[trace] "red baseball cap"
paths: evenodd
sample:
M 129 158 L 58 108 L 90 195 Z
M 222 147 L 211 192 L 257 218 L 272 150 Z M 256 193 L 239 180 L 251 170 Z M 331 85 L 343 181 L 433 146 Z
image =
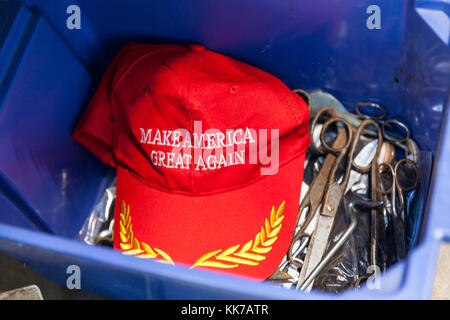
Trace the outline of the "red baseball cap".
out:
M 115 214 L 114 247 L 126 254 L 194 268 L 235 274 L 261 280 L 267 279 L 276 269 L 287 252 L 295 228 L 303 171 L 305 152 L 310 142 L 308 130 L 309 113 L 306 103 L 275 77 L 261 70 L 223 55 L 207 50 L 202 45 L 159 45 L 130 43 L 122 48 L 104 75 L 98 88 L 73 132 L 73 137 L 104 162 L 117 168 L 117 193 Z

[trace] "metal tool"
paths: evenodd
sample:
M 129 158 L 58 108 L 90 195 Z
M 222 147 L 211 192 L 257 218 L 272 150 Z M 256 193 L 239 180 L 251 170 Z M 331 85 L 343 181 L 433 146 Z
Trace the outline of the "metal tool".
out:
M 401 121 L 393 119 L 384 120 L 387 113 L 384 107 L 376 103 L 362 102 L 357 104 L 355 112 L 362 118 L 370 118 L 381 122 L 381 127 L 382 135 L 387 141 L 404 150 L 406 157 L 417 163 L 419 160 L 419 149 L 417 145 L 410 137 L 410 132 L 408 127 Z M 379 215 L 372 214 L 372 227 L 371 231 L 375 238 L 372 237 L 370 258 L 372 265 L 377 265 L 384 269 L 386 268 L 387 260 L 387 254 L 385 248 L 384 229 L 380 227 L 384 224 Z M 378 184 L 377 179 L 378 173 L 373 170 L 371 174 L 372 184 L 372 200 L 380 200 L 383 196 L 379 194 L 379 188 L 375 187 Z M 362 108 L 367 108 L 371 110 L 371 115 L 362 111 Z M 381 265 L 377 259 L 377 254 L 380 253 L 382 260 Z M 397 128 L 396 132 L 393 131 Z
M 308 210 L 305 222 L 302 225 L 300 229 L 294 236 L 288 251 L 288 259 L 294 266 L 299 267 L 304 263 L 301 261 L 296 261 L 294 251 L 294 244 L 299 240 L 305 237 L 310 237 L 306 232 L 306 231 L 314 217 L 322 201 L 329 175 L 336 162 L 337 156 L 332 152 L 328 152 L 324 160 L 322 167 L 312 182 L 308 190 L 299 207 L 296 225 L 298 224 L 303 213 Z M 347 130 L 339 129 L 335 141 L 333 142 L 332 151 L 343 147 L 347 148 L 350 142 L 351 132 L 351 126 L 347 125 Z M 322 117 L 327 116 L 335 117 L 333 119 L 339 119 L 340 113 L 333 109 L 329 108 L 324 108 L 314 117 L 311 125 L 312 131 Z M 321 148 L 313 143 L 312 145 L 316 153 L 322 153 Z M 324 140 L 323 133 L 326 128 L 324 124 L 321 133 L 321 140 Z
M 364 200 L 358 197 L 354 196 L 354 198 L 348 205 L 348 209 L 350 222 L 348 227 L 340 237 L 339 239 L 327 253 L 302 283 L 298 287 L 302 290 L 306 290 L 311 284 L 314 280 L 321 272 L 331 259 L 346 242 L 349 238 L 357 226 L 356 211 L 357 207 L 361 207 L 373 209 L 380 207 L 384 202 L 377 202 Z
M 420 150 L 417 144 L 410 136 L 410 131 L 407 125 L 396 119 L 385 119 L 387 112 L 385 108 L 377 103 L 367 102 L 361 102 L 356 105 L 355 110 L 356 114 L 362 119 L 372 119 L 378 121 L 381 125 L 382 134 L 384 138 L 399 148 L 404 150 L 406 157 L 417 163 L 419 159 Z M 395 128 L 399 128 L 404 133 L 395 132 L 392 130 Z M 368 110 L 372 110 L 371 113 L 364 113 L 362 108 L 366 108 Z M 368 135 L 368 132 L 364 133 Z
M 286 271 L 277 270 L 266 280 L 268 281 L 275 282 L 280 284 L 287 283 L 292 283 L 293 281 L 293 277 L 289 275 Z
M 380 259 L 379 267 L 384 271 L 387 267 L 389 258 L 388 255 L 386 241 L 386 229 L 388 228 L 386 216 L 383 208 L 377 208 L 375 217 L 370 216 L 376 220 L 376 224 L 372 226 L 373 233 L 375 232 L 371 246 L 371 260 L 372 265 L 377 264 L 377 255 Z M 393 146 L 388 141 L 384 141 L 382 147 L 380 154 L 377 160 L 376 166 L 372 165 L 371 176 L 371 193 L 373 201 L 383 201 L 383 196 L 378 187 L 380 178 L 377 165 L 381 163 L 388 163 L 390 164 L 395 162 L 395 150 Z M 382 155 L 384 146 L 386 148 L 386 152 Z M 371 214 L 374 211 L 373 208 Z M 393 151 L 389 149 L 394 149 Z
M 371 180 L 369 196 L 375 205 L 369 208 L 371 217 L 370 232 L 371 236 L 369 257 L 371 265 L 377 265 L 383 269 L 387 267 L 389 259 L 385 234 L 389 222 L 387 215 L 399 225 L 396 237 L 398 256 L 402 257 L 406 254 L 405 235 L 405 211 L 403 192 L 407 192 L 410 188 L 397 182 L 398 167 L 394 165 L 396 154 L 396 147 L 404 150 L 405 155 L 409 159 L 408 165 L 419 159 L 420 151 L 416 143 L 411 139 L 408 127 L 400 121 L 393 119 L 385 120 L 387 112 L 381 105 L 369 102 L 361 102 L 356 107 L 356 114 L 351 114 L 331 95 L 319 91 L 310 93 L 310 111 L 313 116 L 310 129 L 313 137 L 309 155 L 316 154 L 312 159 L 314 166 L 321 162 L 320 169 L 314 169 L 318 173 L 311 182 L 301 201 L 297 218 L 297 232 L 295 233 L 286 257 L 280 266 L 275 281 L 290 285 L 295 282 L 297 289 L 311 290 L 315 279 L 332 259 L 336 259 L 336 253 L 347 240 L 354 228 L 351 217 L 349 226 L 329 250 L 325 251 L 330 243 L 330 235 L 333 228 L 335 215 L 345 193 L 350 190 L 351 185 L 358 182 L 364 174 Z M 387 163 L 392 166 L 394 185 L 388 192 L 379 188 L 380 180 L 379 163 Z M 328 137 L 335 136 L 332 147 L 325 139 L 325 134 L 333 124 L 336 129 L 333 135 L 328 133 Z M 343 174 L 337 174 L 338 167 L 345 167 Z M 389 208 L 378 208 L 385 200 Z M 295 279 L 298 268 L 300 272 L 298 280 Z M 358 284 L 363 278 L 354 277 Z M 286 279 L 286 272 L 290 272 L 290 278 Z M 354 130 L 355 123 L 360 125 Z M 414 163 L 415 172 L 417 173 L 417 167 Z M 330 107 L 324 107 L 328 102 Z M 323 122 L 326 117 L 330 118 Z
M 380 147 L 383 143 L 382 135 L 383 132 L 377 124 L 363 129 L 358 140 L 360 140 L 365 135 L 371 137 L 375 136 L 377 139 L 377 148 L 376 153 L 369 166 L 371 185 L 370 191 L 372 200 L 377 201 L 381 201 L 381 196 L 378 192 L 377 183 L 377 166 L 381 149 Z M 375 208 L 371 210 L 371 236 L 370 261 L 372 265 L 379 265 L 377 247 L 380 242 L 383 243 L 383 233 L 381 227 L 383 224 L 381 218 L 376 209 Z M 369 119 L 378 122 L 383 119 L 384 119 L 387 113 L 386 109 L 382 106 L 376 103 L 368 102 L 361 102 L 356 105 L 355 110 L 356 114 L 362 119 Z M 354 165 L 358 172 L 363 173 L 361 174 L 368 173 L 363 170 L 354 161 Z M 405 138 L 397 138 L 391 134 L 392 140 L 403 142 Z M 369 113 L 364 113 L 363 110 L 365 108 L 372 111 Z M 406 139 L 410 138 L 408 130 Z
M 419 178 L 417 166 L 413 161 L 405 158 L 397 162 L 393 168 L 391 164 L 383 163 L 378 166 L 378 170 L 380 177 L 379 187 L 378 188 L 383 195 L 383 201 L 385 204 L 385 208 L 387 215 L 391 218 L 392 222 L 397 261 L 406 257 L 407 253 L 405 230 L 406 219 L 405 212 L 404 193 L 414 190 L 419 185 Z M 410 179 L 412 176 L 412 184 L 408 185 L 405 184 L 402 179 L 399 179 L 399 173 L 400 169 L 403 165 L 412 168 L 413 174 L 409 174 Z M 382 183 L 388 181 L 388 186 Z
M 310 112 L 311 112 L 311 101 L 312 103 L 311 96 L 305 90 L 301 89 L 294 89 L 293 92 L 300 96 L 306 103 L 308 107 Z
M 282 271 L 287 270 L 289 265 L 299 268 L 303 265 L 305 253 L 305 249 L 308 245 L 311 235 L 310 233 L 306 233 L 307 224 L 303 222 L 301 226 L 302 228 L 301 232 L 296 233 L 290 246 L 290 249 L 287 256 L 279 266 L 278 270 Z M 375 155 L 378 141 L 376 140 L 368 140 L 371 141 L 364 145 L 355 157 L 354 161 L 361 166 L 369 164 Z M 379 156 L 378 163 L 389 162 L 395 160 L 395 151 L 393 146 L 388 142 L 384 140 Z M 361 179 L 362 174 L 357 171 L 352 170 L 347 188 L 345 192 L 346 194 L 352 185 Z M 304 205 L 309 200 L 303 196 L 301 205 Z M 306 194 L 307 195 L 312 182 L 313 181 L 309 181 L 309 185 Z M 300 241 L 299 245 L 295 246 L 299 240 Z M 319 141 L 320 139 L 320 132 L 319 134 Z M 312 222 L 314 221 L 310 220 L 308 221 Z M 384 219 L 383 221 L 383 227 L 384 225 Z
M 410 136 L 410 132 L 408 127 L 403 123 L 395 119 L 390 119 L 383 122 L 382 127 L 382 132 L 384 137 L 389 141 L 398 147 L 404 150 L 406 158 L 410 159 L 416 163 L 419 161 L 420 150 L 417 144 Z M 405 136 L 403 137 L 392 133 L 389 129 L 391 129 L 396 126 L 405 131 Z
M 355 153 L 356 146 L 359 139 L 352 139 L 353 134 L 351 124 L 343 119 L 334 118 L 327 121 L 324 125 L 321 134 L 321 143 L 326 150 L 331 153 L 337 155 L 336 161 L 331 169 L 327 184 L 322 206 L 318 218 L 317 224 L 310 242 L 304 264 L 301 270 L 297 288 L 304 282 L 321 260 L 329 240 L 329 236 L 333 225 L 335 216 L 344 194 L 349 178 L 351 169 L 354 164 L 353 158 Z M 338 148 L 328 145 L 324 138 L 326 131 L 331 125 L 341 123 L 346 130 L 347 140 L 344 146 Z M 348 150 L 351 143 L 352 145 L 342 181 L 338 181 L 337 172 L 341 164 L 343 164 Z M 362 130 L 369 124 L 373 124 L 377 125 L 375 121 L 371 120 L 364 120 L 361 124 L 356 133 L 357 138 L 361 135 Z M 308 287 L 308 291 L 312 286 L 312 280 Z M 380 142 L 378 149 L 382 148 Z M 359 168 L 365 171 L 367 168 Z
M 366 173 L 370 171 L 370 178 L 371 184 L 370 193 L 372 201 L 381 201 L 382 196 L 380 195 L 377 182 L 378 176 L 378 161 L 383 141 L 381 130 L 375 120 L 370 119 L 369 122 L 362 122 L 358 130 L 359 135 L 363 134 L 363 130 L 361 126 L 365 127 L 366 126 L 372 125 L 377 134 L 377 149 L 375 154 L 372 160 L 368 166 L 364 167 L 360 167 L 353 163 L 353 165 L 358 171 L 362 173 Z M 378 244 L 378 240 L 382 240 L 384 236 L 380 231 L 380 216 L 376 208 L 371 208 L 371 238 L 370 261 L 371 265 L 378 265 L 378 261 L 377 256 L 378 252 L 377 248 Z M 355 138 L 357 141 L 359 137 L 357 134 Z M 380 116 L 384 117 L 384 113 Z
M 115 182 L 113 181 L 111 185 L 107 188 L 105 190 L 101 198 L 88 217 L 79 233 L 80 238 L 86 243 L 92 245 L 102 245 L 112 247 L 113 245 L 113 235 L 114 213 L 116 194 Z
M 98 233 L 95 238 L 93 244 L 96 245 L 100 245 L 112 247 L 113 245 L 113 237 L 114 223 L 114 219 L 110 219 L 106 229 L 103 230 Z
M 387 113 L 386 109 L 382 105 L 371 102 L 359 102 L 355 108 L 355 113 L 351 113 L 344 107 L 340 101 L 330 94 L 319 90 L 315 90 L 310 93 L 311 104 L 310 111 L 314 115 L 325 107 L 333 108 L 341 113 L 342 117 L 350 123 L 351 123 L 354 128 L 358 127 L 363 119 L 373 119 L 379 122 L 382 126 L 382 132 L 384 137 L 398 147 L 405 151 L 407 158 L 417 163 L 419 160 L 420 150 L 417 144 L 410 136 L 409 129 L 405 124 L 398 120 L 393 119 L 385 120 Z M 406 133 L 404 138 L 388 130 L 394 126 L 402 127 Z

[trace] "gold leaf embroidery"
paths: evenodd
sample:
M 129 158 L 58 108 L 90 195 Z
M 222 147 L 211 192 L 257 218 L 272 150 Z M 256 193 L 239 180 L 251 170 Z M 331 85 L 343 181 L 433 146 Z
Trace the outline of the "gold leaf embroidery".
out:
M 129 214 L 130 209 L 129 205 L 127 206 L 123 200 L 122 203 L 122 211 L 120 214 L 120 233 L 119 233 L 121 241 L 120 243 L 120 247 L 123 251 L 122 253 L 126 255 L 130 255 L 135 256 L 140 258 L 153 259 L 159 257 L 163 258 L 156 261 L 170 264 L 174 264 L 173 260 L 167 253 L 160 249 L 156 248 L 152 249 L 148 244 L 144 242 L 140 242 L 133 234 L 132 227 L 131 218 Z
M 271 251 L 273 245 L 277 239 L 277 236 L 281 229 L 282 225 L 281 223 L 284 218 L 283 213 L 285 206 L 285 201 L 283 201 L 276 211 L 273 206 L 270 215 L 270 219 L 266 218 L 260 232 L 256 235 L 254 240 L 249 241 L 237 252 L 236 252 L 241 245 L 234 245 L 223 251 L 221 249 L 209 252 L 198 259 L 191 268 L 194 268 L 198 266 L 203 267 L 226 268 L 235 268 L 242 264 L 247 265 L 255 266 L 259 264 L 259 262 L 267 258 L 263 255 Z
M 273 244 L 277 241 L 277 236 L 281 229 L 284 217 L 283 213 L 285 206 L 284 200 L 277 210 L 273 206 L 269 219 L 266 218 L 260 232 L 256 235 L 254 239 L 246 242 L 238 252 L 239 244 L 230 247 L 224 251 L 221 249 L 209 252 L 198 259 L 191 268 L 199 266 L 203 267 L 224 268 L 235 268 L 241 265 L 257 266 L 259 262 L 267 258 L 263 255 L 271 251 Z M 167 253 L 160 249 L 156 248 L 151 248 L 146 242 L 141 242 L 133 235 L 131 219 L 129 213 L 131 208 L 122 201 L 122 211 L 120 214 L 120 231 L 119 235 L 121 240 L 120 246 L 124 254 L 146 259 L 153 259 L 160 257 L 157 261 L 170 264 L 174 264 L 173 260 Z

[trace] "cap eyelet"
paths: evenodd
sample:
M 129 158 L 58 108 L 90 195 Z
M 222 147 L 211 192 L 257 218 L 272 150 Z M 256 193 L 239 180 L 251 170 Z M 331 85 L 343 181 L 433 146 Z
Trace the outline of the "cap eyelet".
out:
M 144 88 L 144 93 L 146 96 L 150 96 L 151 95 L 151 91 L 150 86 L 149 88 L 148 86 Z
M 238 90 L 238 86 L 236 85 L 232 85 L 230 88 L 230 92 L 231 94 L 235 94 Z

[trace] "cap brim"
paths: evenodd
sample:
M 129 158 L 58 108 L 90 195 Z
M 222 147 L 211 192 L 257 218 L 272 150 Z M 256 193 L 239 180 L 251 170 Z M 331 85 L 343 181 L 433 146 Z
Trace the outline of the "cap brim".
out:
M 304 154 L 279 168 L 278 174 L 267 176 L 248 186 L 228 192 L 206 196 L 191 196 L 169 193 L 157 190 L 143 183 L 122 167 L 117 169 L 117 193 L 115 219 L 114 247 L 123 250 L 125 254 L 135 255 L 144 258 L 156 259 L 165 262 L 185 265 L 192 268 L 235 274 L 261 280 L 267 279 L 277 268 L 286 254 L 294 232 L 303 175 Z

